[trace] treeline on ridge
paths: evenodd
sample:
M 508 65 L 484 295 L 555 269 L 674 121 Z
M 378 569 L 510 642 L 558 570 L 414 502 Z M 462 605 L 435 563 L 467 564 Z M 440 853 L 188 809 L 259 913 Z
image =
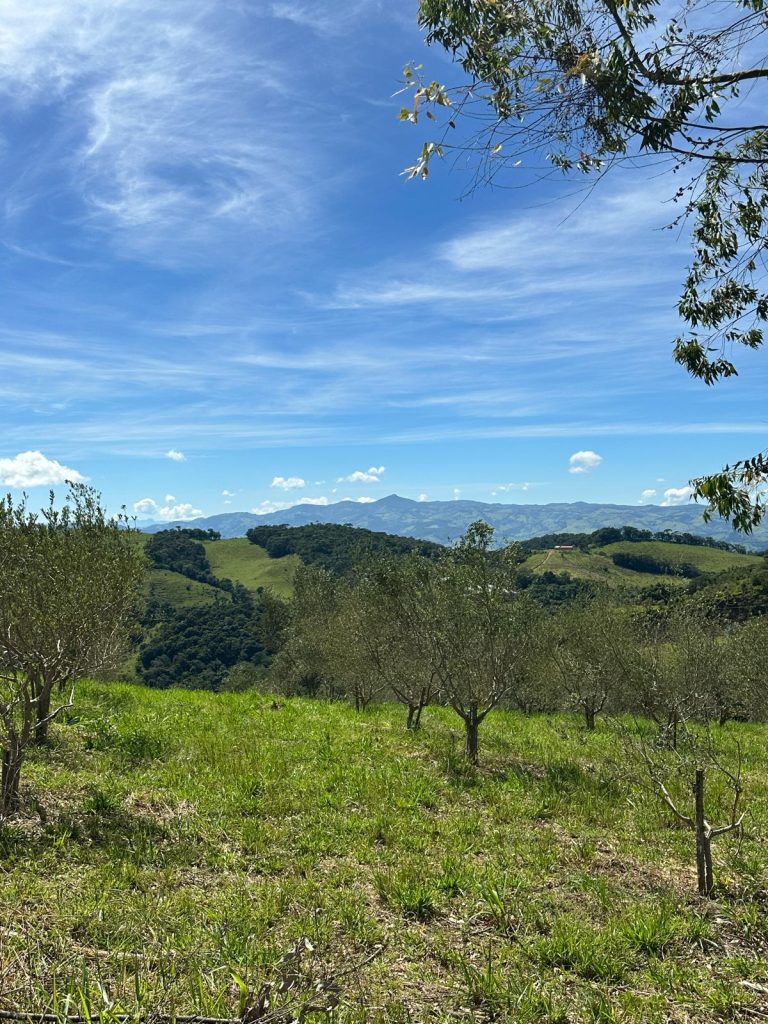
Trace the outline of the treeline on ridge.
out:
M 202 540 L 219 540 L 221 535 L 213 531 L 187 529 L 163 530 L 151 535 L 146 543 L 145 551 L 154 568 L 175 572 L 185 577 L 217 588 L 232 591 L 232 581 L 220 579 L 213 574 Z
M 733 553 L 746 554 L 748 549 L 741 545 L 688 533 L 666 530 L 654 532 L 630 526 L 621 527 L 602 527 L 590 533 L 551 533 L 520 541 L 519 546 L 525 551 L 530 553 L 560 546 L 572 546 L 586 552 L 592 548 L 623 542 L 637 543 L 650 541 L 712 548 Z
M 414 553 L 430 558 L 438 558 L 444 550 L 442 546 L 433 542 L 395 535 L 339 524 L 317 524 L 296 527 L 284 526 L 260 526 L 249 529 L 246 534 L 248 541 L 263 548 L 271 558 L 279 558 L 295 553 L 305 565 L 315 565 L 339 575 L 345 575 L 352 570 L 357 561 L 366 554 L 399 556 Z

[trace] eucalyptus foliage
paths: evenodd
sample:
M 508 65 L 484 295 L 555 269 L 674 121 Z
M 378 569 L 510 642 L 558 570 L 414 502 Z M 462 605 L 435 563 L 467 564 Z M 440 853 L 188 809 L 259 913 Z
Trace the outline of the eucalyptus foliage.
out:
M 748 115 L 740 96 L 748 88 L 751 110 L 766 111 L 768 68 L 761 65 L 768 29 L 767 0 L 679 0 L 670 4 L 648 0 L 420 0 L 419 19 L 429 41 L 447 49 L 470 82 L 455 89 L 423 78 L 420 67 L 406 67 L 406 87 L 413 101 L 402 109 L 400 119 L 416 123 L 423 113 L 441 127 L 438 139 L 426 143 L 407 176 L 427 178 L 432 157 L 454 149 L 476 155 L 476 182 L 494 181 L 502 170 L 541 158 L 551 168 L 601 177 L 618 164 L 647 160 L 677 173 L 677 221 L 691 221 L 692 258 L 678 306 L 686 330 L 674 341 L 674 358 L 694 376 L 710 385 L 737 373 L 733 347 L 757 349 L 763 346 L 768 300 L 764 261 L 768 226 L 768 126 L 765 114 Z M 694 482 L 695 496 L 708 502 L 705 518 L 716 512 L 747 533 L 762 519 L 766 505 L 760 489 L 768 477 L 768 452 L 762 452 Z M 456 133 L 460 122 L 470 129 L 467 137 Z

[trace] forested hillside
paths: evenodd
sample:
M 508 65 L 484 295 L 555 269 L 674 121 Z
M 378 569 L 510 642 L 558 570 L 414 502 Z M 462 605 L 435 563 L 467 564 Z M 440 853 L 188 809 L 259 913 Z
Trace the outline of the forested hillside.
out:
M 656 534 L 671 531 L 743 544 L 751 550 L 768 549 L 768 525 L 759 526 L 749 535 L 737 534 L 727 522 L 715 517 L 708 523 L 703 520 L 703 507 L 691 504 L 677 506 L 600 504 L 585 502 L 538 504 L 507 504 L 460 500 L 444 501 L 415 501 L 393 494 L 372 502 L 341 501 L 324 506 L 301 504 L 272 514 L 226 513 L 195 520 L 195 526 L 215 529 L 224 537 L 242 537 L 251 528 L 266 526 L 300 526 L 322 523 L 349 525 L 373 531 L 421 539 L 444 545 L 455 542 L 473 521 L 482 520 L 495 527 L 497 545 L 557 533 L 589 533 L 605 527 L 621 528 L 629 526 Z M 155 532 L 177 526 L 186 528 L 188 522 L 146 525 L 146 531 Z
M 345 574 L 363 559 L 385 555 L 401 556 L 412 552 L 435 558 L 444 550 L 442 546 L 431 542 L 343 525 L 317 523 L 301 527 L 262 526 L 249 529 L 246 536 L 248 541 L 265 549 L 270 558 L 280 558 L 292 554 L 297 555 L 305 565 L 316 565 L 338 574 Z

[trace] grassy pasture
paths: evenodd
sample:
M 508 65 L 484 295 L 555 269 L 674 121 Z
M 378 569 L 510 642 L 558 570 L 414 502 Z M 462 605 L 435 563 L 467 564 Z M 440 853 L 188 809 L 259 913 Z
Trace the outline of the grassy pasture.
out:
M 764 564 L 761 556 L 739 554 L 701 546 L 650 541 L 646 542 L 618 542 L 585 552 L 578 550 L 537 552 L 524 561 L 524 567 L 538 575 L 548 571 L 556 573 L 568 572 L 575 578 L 616 586 L 623 585 L 648 586 L 661 582 L 684 585 L 689 581 L 682 578 L 645 573 L 614 565 L 610 556 L 618 552 L 640 555 L 648 555 L 673 565 L 692 564 L 705 573 L 721 573 L 734 569 L 747 569 Z
M 749 819 L 743 840 L 726 837 L 714 846 L 721 888 L 714 902 L 696 897 L 691 837 L 651 796 L 626 781 L 622 746 L 607 725 L 588 735 L 570 716 L 490 715 L 481 732 L 483 768 L 472 772 L 460 755 L 459 721 L 447 709 L 427 709 L 420 734 L 405 733 L 401 708 L 381 705 L 359 715 L 344 704 L 177 691 L 154 692 L 137 686 L 86 683 L 69 718 L 56 725 L 51 748 L 34 752 L 25 778 L 26 818 L 0 827 L 0 1005 L 63 1009 L 68 994 L 93 1006 L 237 1016 L 241 981 L 256 989 L 277 958 L 303 934 L 330 968 L 345 968 L 384 946 L 382 954 L 346 977 L 338 1024 L 462 1020 L 526 1022 L 708 1022 L 751 1019 L 768 1008 L 768 925 L 766 905 L 768 747 L 763 726 L 728 725 L 720 740 L 743 746 Z
M 676 544 L 653 541 L 642 541 L 637 543 L 620 542 L 604 546 L 596 550 L 609 556 L 615 553 L 624 553 L 650 556 L 674 565 L 689 564 L 696 566 L 703 572 L 712 573 L 722 572 L 735 568 L 749 568 L 764 564 L 763 556 L 730 552 L 704 546 Z
M 207 584 L 194 580 L 189 579 L 175 572 L 153 568 L 148 576 L 147 584 L 149 597 L 160 602 L 169 604 L 176 608 L 184 608 L 208 604 L 218 600 L 230 600 L 229 594 Z
M 220 578 L 227 578 L 240 583 L 254 592 L 258 587 L 271 587 L 278 595 L 287 597 L 293 594 L 293 577 L 297 568 L 301 563 L 297 556 L 289 555 L 279 559 L 271 559 L 263 548 L 251 543 L 245 538 L 234 538 L 205 543 L 204 546 L 214 575 Z

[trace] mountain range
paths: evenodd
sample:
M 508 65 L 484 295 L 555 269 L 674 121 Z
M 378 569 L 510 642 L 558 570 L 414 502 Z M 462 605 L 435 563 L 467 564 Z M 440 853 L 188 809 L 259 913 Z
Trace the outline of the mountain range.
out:
M 742 544 L 752 550 L 768 549 L 768 525 L 759 526 L 750 537 L 736 533 L 728 523 L 716 517 L 709 523 L 704 523 L 701 506 L 689 505 L 667 507 L 655 505 L 634 506 L 580 502 L 543 504 L 505 504 L 463 500 L 439 501 L 416 501 L 393 494 L 371 503 L 343 501 L 325 506 L 301 504 L 270 514 L 239 512 L 225 513 L 188 521 L 155 523 L 140 527 L 145 532 L 153 533 L 166 529 L 191 526 L 218 531 L 225 538 L 241 537 L 254 525 L 281 525 L 298 526 L 313 523 L 337 523 L 447 544 L 461 536 L 470 523 L 481 519 L 495 527 L 498 541 L 509 542 L 552 533 L 590 533 L 602 527 L 628 525 L 656 532 L 667 530 L 689 533 Z

